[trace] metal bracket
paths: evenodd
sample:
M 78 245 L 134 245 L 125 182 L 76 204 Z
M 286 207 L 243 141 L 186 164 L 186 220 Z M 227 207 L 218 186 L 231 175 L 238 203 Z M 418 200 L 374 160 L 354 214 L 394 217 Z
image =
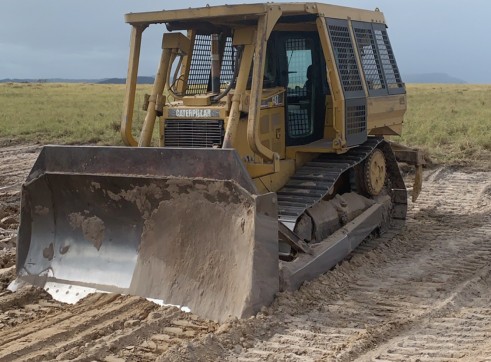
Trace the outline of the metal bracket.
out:
M 398 162 L 404 162 L 410 165 L 415 166 L 415 178 L 413 186 L 412 195 L 412 200 L 414 203 L 417 199 L 422 189 L 422 185 L 423 179 L 422 175 L 423 171 L 423 167 L 426 163 L 424 157 L 424 153 L 422 150 L 415 148 L 411 148 L 395 142 L 389 142 L 391 147 Z
M 278 222 L 278 230 L 280 235 L 284 237 L 284 239 L 295 251 L 300 252 L 311 255 L 313 254 L 313 252 L 309 245 L 298 237 L 298 236 L 285 225 L 281 222 Z

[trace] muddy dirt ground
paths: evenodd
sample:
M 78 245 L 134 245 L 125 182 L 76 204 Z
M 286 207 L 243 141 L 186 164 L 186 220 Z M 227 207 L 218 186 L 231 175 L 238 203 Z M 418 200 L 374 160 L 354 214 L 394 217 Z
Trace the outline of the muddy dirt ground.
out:
M 455 360 L 491 361 L 491 172 L 467 168 L 440 167 L 426 172 L 424 188 L 417 203 L 410 203 L 409 219 L 402 233 L 366 241 L 350 258 L 330 272 L 305 285 L 297 292 L 280 294 L 271 307 L 265 308 L 255 317 L 245 320 L 231 320 L 221 325 L 171 307 L 162 307 L 140 298 L 107 294 L 92 295 L 75 305 L 65 305 L 52 300 L 44 291 L 27 286 L 14 294 L 5 289 L 14 278 L 15 250 L 21 183 L 34 161 L 39 150 L 38 146 L 20 145 L 0 147 L 0 361 L 36 361 L 59 360 L 102 361 L 216 361 L 220 360 L 243 361 L 447 361 Z

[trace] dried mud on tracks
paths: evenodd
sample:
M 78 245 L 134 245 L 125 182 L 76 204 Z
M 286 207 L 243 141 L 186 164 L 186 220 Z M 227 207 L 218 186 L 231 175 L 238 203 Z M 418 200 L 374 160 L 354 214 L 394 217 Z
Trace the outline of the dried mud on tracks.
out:
M 248 320 L 232 320 L 221 325 L 182 312 L 175 308 L 158 306 L 141 298 L 110 295 L 92 295 L 75 305 L 64 305 L 54 301 L 43 291 L 33 288 L 25 288 L 13 294 L 3 289 L 14 276 L 13 270 L 15 237 L 0 248 L 0 360 L 39 361 L 52 360 L 151 361 L 237 360 L 241 361 L 392 360 L 432 361 L 443 360 L 483 360 L 491 355 L 491 172 L 469 172 L 464 169 L 441 168 L 427 173 L 423 191 L 417 204 L 410 204 L 410 217 L 403 234 L 366 241 L 353 255 L 334 270 L 305 285 L 298 292 L 281 294 L 272 306 Z M 0 201 L 3 209 L 18 222 L 19 187 L 38 153 L 35 146 L 0 147 Z M 9 235 L 15 234 L 16 225 L 6 229 Z

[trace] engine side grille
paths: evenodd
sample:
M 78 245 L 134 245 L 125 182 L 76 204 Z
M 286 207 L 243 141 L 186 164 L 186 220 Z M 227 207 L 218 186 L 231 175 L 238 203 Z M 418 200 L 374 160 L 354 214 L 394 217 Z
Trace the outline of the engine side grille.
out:
M 346 107 L 346 135 L 352 135 L 364 132 L 366 131 L 366 108 L 364 104 L 359 105 L 352 105 Z
M 205 148 L 218 147 L 222 146 L 224 134 L 224 124 L 223 120 L 168 120 L 165 121 L 164 143 L 165 147 Z

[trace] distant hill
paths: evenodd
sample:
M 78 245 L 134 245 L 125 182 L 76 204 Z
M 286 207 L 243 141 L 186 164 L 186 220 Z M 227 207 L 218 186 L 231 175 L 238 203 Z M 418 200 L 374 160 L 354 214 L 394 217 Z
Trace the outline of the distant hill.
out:
M 60 78 L 38 79 L 28 79 L 10 78 L 5 79 L 0 79 L 0 83 L 82 83 L 105 84 L 125 84 L 127 78 L 115 78 L 93 79 L 70 79 Z M 145 76 L 141 76 L 136 80 L 140 84 L 153 84 L 155 78 Z
M 126 82 L 126 78 L 108 78 L 106 79 L 100 80 L 96 83 L 101 84 L 125 84 Z M 154 82 L 154 77 L 143 76 L 139 76 L 137 79 L 137 83 L 140 84 L 153 84 Z
M 61 78 L 39 79 L 0 79 L 0 83 L 6 83 L 10 82 L 17 83 L 82 83 L 105 84 L 125 84 L 127 78 L 114 78 L 92 79 L 69 79 Z M 468 82 L 444 73 L 421 73 L 419 74 L 411 74 L 403 75 L 403 79 L 405 83 L 433 83 L 456 84 L 463 84 Z M 146 76 L 139 76 L 137 80 L 138 84 L 154 84 L 154 77 Z
M 403 79 L 405 83 L 422 83 L 455 84 L 463 84 L 467 82 L 463 80 L 449 75 L 445 73 L 423 73 L 419 74 L 410 74 L 404 75 Z
M 97 83 L 101 80 L 99 79 L 73 79 L 57 78 L 43 79 L 35 78 L 37 79 L 31 78 L 22 78 L 24 79 L 16 78 L 7 78 L 5 79 L 0 79 L 0 83 Z

